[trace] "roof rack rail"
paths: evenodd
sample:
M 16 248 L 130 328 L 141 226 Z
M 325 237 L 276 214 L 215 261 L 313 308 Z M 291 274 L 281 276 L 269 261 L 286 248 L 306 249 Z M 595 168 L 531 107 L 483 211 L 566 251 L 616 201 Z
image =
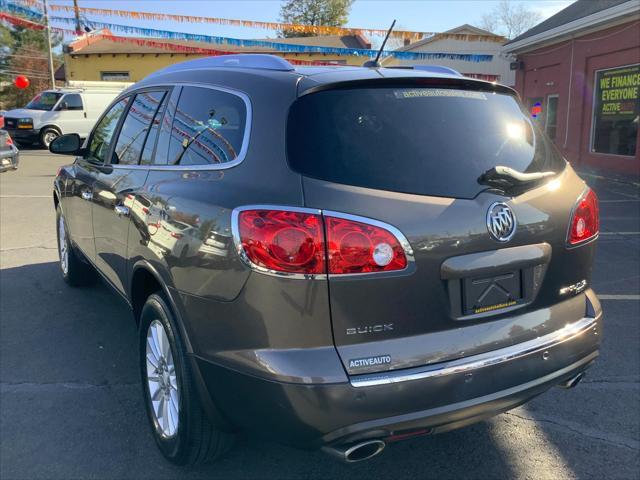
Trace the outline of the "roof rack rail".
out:
M 396 65 L 387 67 L 387 68 L 404 69 L 412 69 L 430 72 L 434 73 L 451 74 L 449 75 L 463 76 L 461 73 L 454 69 L 449 67 L 437 65 Z
M 270 70 L 281 71 L 291 71 L 295 70 L 292 64 L 279 56 L 266 54 L 233 54 L 229 55 L 212 56 L 196 59 L 171 65 L 152 74 L 151 76 L 190 69 L 206 68 L 227 67 Z

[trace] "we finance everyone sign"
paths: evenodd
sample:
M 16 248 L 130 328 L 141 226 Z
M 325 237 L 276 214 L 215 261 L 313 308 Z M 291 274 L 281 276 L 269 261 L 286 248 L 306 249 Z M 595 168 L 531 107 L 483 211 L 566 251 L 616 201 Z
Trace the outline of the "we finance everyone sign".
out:
M 638 120 L 640 113 L 640 64 L 626 66 L 597 71 L 595 81 L 595 101 L 593 113 L 594 117 L 591 148 L 592 152 L 627 156 L 632 157 L 636 155 L 637 148 Z
M 597 91 L 596 98 L 599 105 L 598 114 L 605 116 L 633 117 L 638 114 L 638 104 L 640 85 L 640 64 L 637 65 L 601 71 L 597 72 Z

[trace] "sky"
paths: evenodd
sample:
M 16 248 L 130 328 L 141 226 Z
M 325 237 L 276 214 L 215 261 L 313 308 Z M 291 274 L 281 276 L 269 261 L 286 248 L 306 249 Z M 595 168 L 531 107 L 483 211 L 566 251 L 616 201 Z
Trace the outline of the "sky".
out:
M 348 27 L 354 27 L 384 29 L 388 28 L 393 19 L 397 20 L 396 29 L 436 32 L 444 31 L 465 23 L 478 24 L 483 14 L 490 12 L 499 1 L 485 0 L 356 0 L 353 5 L 349 17 Z M 78 0 L 80 7 L 88 7 L 143 11 L 249 20 L 270 21 L 278 21 L 281 2 L 277 0 L 161 0 Z M 276 38 L 276 32 L 268 30 L 229 26 L 136 20 L 114 17 L 88 16 L 89 20 L 184 32 L 239 38 Z M 574 0 L 511 0 L 539 13 L 545 19 L 571 4 Z M 72 0 L 48 0 L 60 4 L 72 4 Z M 53 15 L 69 16 L 65 13 L 57 12 Z

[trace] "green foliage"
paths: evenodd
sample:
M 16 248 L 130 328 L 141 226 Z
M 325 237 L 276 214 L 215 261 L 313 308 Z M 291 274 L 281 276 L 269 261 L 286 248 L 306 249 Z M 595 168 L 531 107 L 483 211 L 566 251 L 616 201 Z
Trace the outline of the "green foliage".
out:
M 41 91 L 50 88 L 50 82 L 48 78 L 49 70 L 46 34 L 42 31 L 36 31 L 19 27 L 7 27 L 0 25 L 0 78 L 0 109 L 10 109 L 24 106 L 28 101 Z M 22 90 L 17 89 L 13 83 L 15 77 L 22 74 L 27 76 L 31 82 L 29 88 Z M 52 36 L 52 46 L 54 47 L 60 44 L 62 40 L 59 36 Z M 54 59 L 54 69 L 62 63 L 60 56 L 56 55 Z
M 285 0 L 281 7 L 280 14 L 281 23 L 323 26 L 335 26 L 340 27 L 346 24 L 350 10 L 354 0 Z M 285 30 L 278 33 L 281 38 L 313 36 L 316 34 L 289 30 Z

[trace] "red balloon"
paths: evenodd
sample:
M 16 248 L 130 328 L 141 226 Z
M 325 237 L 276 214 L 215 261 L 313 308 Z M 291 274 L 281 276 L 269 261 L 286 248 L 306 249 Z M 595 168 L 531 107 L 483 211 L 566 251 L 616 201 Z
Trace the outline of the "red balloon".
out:
M 25 89 L 29 87 L 30 83 L 29 79 L 25 76 L 21 75 L 15 78 L 14 82 L 15 86 L 19 89 Z

